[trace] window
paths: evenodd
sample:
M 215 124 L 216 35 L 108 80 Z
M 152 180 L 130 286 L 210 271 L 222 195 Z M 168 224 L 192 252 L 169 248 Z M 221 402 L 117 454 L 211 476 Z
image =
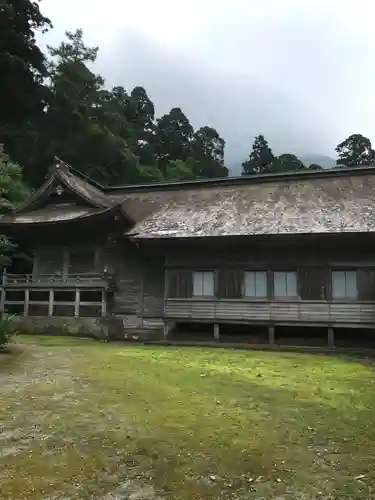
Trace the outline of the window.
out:
M 334 300 L 341 299 L 356 299 L 358 295 L 357 284 L 357 272 L 354 270 L 338 270 L 336 271 L 332 271 L 332 297 Z
M 214 276 L 214 272 L 210 271 L 201 271 L 193 273 L 193 296 L 211 296 L 211 297 L 215 295 Z
M 190 298 L 192 295 L 192 272 L 184 270 L 172 270 L 167 271 L 168 281 L 168 298 Z
M 291 297 L 298 297 L 297 286 L 297 275 L 296 271 L 278 271 L 274 273 L 274 298 Z
M 216 293 L 219 298 L 229 298 L 231 299 L 236 298 L 240 299 L 242 296 L 242 287 L 243 275 L 242 271 L 230 269 L 220 269 L 217 274 L 217 278 Z
M 263 298 L 267 297 L 267 271 L 246 271 L 244 278 L 244 293 L 245 297 Z

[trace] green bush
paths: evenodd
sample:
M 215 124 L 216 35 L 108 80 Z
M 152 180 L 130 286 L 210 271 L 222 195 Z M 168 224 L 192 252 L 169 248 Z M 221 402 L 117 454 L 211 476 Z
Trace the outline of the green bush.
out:
M 4 348 L 7 343 L 11 340 L 11 337 L 14 332 L 14 325 L 16 320 L 16 316 L 15 315 L 11 315 L 4 313 L 3 312 L 0 316 L 0 349 Z

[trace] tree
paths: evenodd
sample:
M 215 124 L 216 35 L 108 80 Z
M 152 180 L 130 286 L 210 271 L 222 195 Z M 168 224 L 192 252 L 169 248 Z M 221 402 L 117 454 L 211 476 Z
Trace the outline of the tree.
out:
M 352 167 L 368 165 L 375 163 L 375 152 L 372 148 L 371 141 L 367 138 L 360 134 L 352 134 L 344 141 L 337 146 L 335 150 L 338 153 L 337 166 L 342 165 L 348 167 Z
M 170 161 L 177 160 L 186 161 L 192 154 L 191 142 L 193 137 L 194 130 L 187 118 L 180 108 L 174 108 L 168 113 L 161 117 L 157 122 L 155 130 L 154 142 L 155 146 L 155 153 L 158 163 L 159 168 L 164 174 L 167 165 Z
M 212 127 L 205 126 L 202 127 L 194 133 L 191 145 L 192 149 L 192 154 L 195 161 L 193 172 L 196 177 L 203 178 L 226 177 L 228 176 L 228 170 L 224 165 L 224 153 L 225 143 L 224 139 L 220 137 L 219 133 Z
M 315 170 L 319 171 L 324 170 L 322 166 L 317 164 L 310 164 L 308 167 L 309 170 Z
M 142 87 L 137 86 L 133 89 L 130 95 L 126 111 L 126 115 L 130 124 L 131 124 L 133 137 L 137 137 L 138 140 L 146 140 L 150 138 L 149 136 L 154 132 L 154 128 L 155 108 L 153 103 L 148 96 L 146 90 Z
M 271 164 L 274 162 L 275 158 L 272 151 L 263 135 L 256 136 L 252 147 L 252 151 L 249 156 L 248 160 L 242 163 L 242 175 L 246 175 L 268 173 L 270 172 Z
M 296 155 L 289 153 L 284 153 L 278 157 L 270 164 L 269 169 L 270 173 L 275 173 L 293 171 L 300 171 L 305 169 L 305 165 L 302 162 Z
M 182 181 L 195 180 L 196 178 L 194 171 L 194 160 L 190 158 L 185 161 L 179 160 L 172 160 L 167 164 L 165 173 L 164 180 L 169 181 Z
M 26 199 L 29 194 L 29 190 L 24 183 L 22 177 L 22 170 L 20 166 L 10 161 L 9 157 L 3 152 L 2 146 L 0 146 L 0 214 L 2 215 L 9 212 Z M 11 255 L 15 247 L 11 242 L 8 237 L 0 234 L 0 269 L 9 264 L 11 259 Z
M 130 143 L 131 130 L 125 114 L 129 105 L 129 98 L 122 87 L 115 88 L 111 94 L 105 90 L 103 78 L 91 71 L 88 65 L 96 61 L 98 47 L 88 47 L 84 44 L 82 29 L 75 32 L 66 32 L 67 40 L 61 43 L 57 49 L 48 47 L 52 57 L 51 66 L 51 86 L 52 100 L 47 110 L 46 127 L 43 134 L 46 140 L 46 148 L 49 164 L 55 155 L 76 166 L 91 177 L 106 184 L 137 182 L 139 177 L 138 168 L 139 160 Z
M 157 168 L 157 161 L 154 149 L 155 121 L 155 109 L 154 104 L 148 96 L 146 90 L 142 87 L 135 87 L 130 94 L 126 111 L 126 118 L 129 125 L 130 133 L 128 140 L 130 140 L 135 153 L 139 158 L 140 163 L 148 165 Z
M 35 32 L 38 30 L 43 32 L 52 27 L 49 20 L 41 14 L 37 1 L 25 0 L 6 0 L 0 3 L 0 143 L 4 145 L 5 149 L 15 160 L 25 162 L 25 166 L 33 167 L 33 156 L 37 148 L 38 130 L 39 125 L 44 116 L 44 109 L 49 97 L 48 91 L 44 84 L 44 79 L 48 74 L 45 56 L 36 43 Z

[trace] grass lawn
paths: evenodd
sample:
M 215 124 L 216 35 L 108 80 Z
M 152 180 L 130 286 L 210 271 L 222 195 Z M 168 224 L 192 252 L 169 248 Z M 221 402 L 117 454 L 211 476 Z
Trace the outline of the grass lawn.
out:
M 291 353 L 236 351 L 217 349 L 142 347 L 108 344 L 90 340 L 18 336 L 13 354 L 0 354 L 0 496 L 2 500 L 34 500 L 91 499 L 95 500 L 216 499 L 350 499 L 375 500 L 375 374 L 373 365 L 336 357 Z

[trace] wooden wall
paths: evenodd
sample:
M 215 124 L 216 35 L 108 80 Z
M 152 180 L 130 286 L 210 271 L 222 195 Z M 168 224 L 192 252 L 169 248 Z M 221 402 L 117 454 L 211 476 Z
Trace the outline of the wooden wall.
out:
M 34 255 L 33 276 L 61 274 L 63 275 L 74 274 L 101 273 L 104 269 L 104 260 L 103 245 L 96 243 L 73 243 L 69 245 L 59 245 L 37 246 L 34 250 Z
M 311 301 L 290 302 L 284 301 L 255 301 L 218 299 L 214 300 L 184 299 L 167 299 L 165 309 L 165 317 L 170 319 L 184 321 L 242 323 L 276 324 L 285 326 L 307 324 L 314 326 L 326 326 L 347 327 L 360 325 L 374 327 L 375 323 L 375 303 L 334 303 Z
M 161 326 L 164 313 L 165 263 L 165 255 L 163 249 L 154 249 L 148 250 L 137 244 L 121 238 L 108 238 L 107 235 L 83 231 L 81 235 L 77 234 L 68 234 L 49 239 L 45 237 L 34 246 L 34 256 L 33 277 L 38 279 L 41 275 L 99 273 L 113 274 L 115 285 L 113 296 L 109 298 L 111 313 L 122 318 L 126 327 L 135 328 L 144 325 L 152 327 Z M 88 258 L 79 258 L 85 256 L 85 251 Z
M 333 235 L 333 237 L 305 238 L 300 237 L 251 239 L 239 241 L 233 239 L 174 243 L 167 242 L 157 245 L 140 245 L 126 240 L 90 242 L 97 248 L 93 272 L 106 269 L 114 275 L 117 286 L 113 299 L 113 314 L 122 317 L 126 326 L 138 327 L 144 324 L 160 324 L 164 317 L 173 320 L 273 323 L 298 323 L 350 325 L 359 324 L 368 325 L 375 324 L 375 239 L 363 239 L 361 235 Z M 331 270 L 337 268 L 357 268 L 357 280 L 359 295 L 357 301 L 332 301 Z M 272 294 L 273 271 L 289 269 L 298 271 L 298 300 L 275 300 Z M 264 300 L 251 300 L 244 298 L 242 293 L 243 271 L 267 270 L 268 276 L 268 297 Z M 217 275 L 217 298 L 192 298 L 192 272 L 199 270 L 213 270 Z M 36 263 L 35 272 L 40 272 L 54 267 L 53 260 L 62 247 L 44 246 L 40 251 L 46 255 Z M 171 287 L 182 289 L 180 297 L 168 297 Z M 65 269 L 69 268 L 65 257 Z
M 164 314 L 164 294 L 165 278 L 164 253 L 159 251 L 149 252 L 133 243 L 123 241 L 105 249 L 105 258 L 109 272 L 114 274 L 117 288 L 114 298 L 113 314 L 124 317 L 124 322 L 130 327 L 140 326 L 144 317 L 147 323 L 151 325 L 153 319 L 158 320 L 162 319 Z M 154 324 L 161 325 L 159 321 Z
M 167 250 L 166 260 L 167 274 L 167 298 L 165 308 L 165 317 L 176 320 L 292 324 L 303 324 L 353 326 L 357 324 L 375 326 L 375 241 L 369 238 L 365 240 L 359 235 L 333 235 L 333 237 L 314 237 L 265 238 L 252 243 L 240 242 L 236 245 L 228 243 L 208 245 L 199 244 L 171 247 Z M 332 279 L 331 274 L 333 269 L 356 269 L 358 296 L 356 300 L 332 300 Z M 280 270 L 292 270 L 297 272 L 298 280 L 298 297 L 278 299 L 273 294 L 273 273 Z M 263 270 L 267 272 L 267 296 L 263 299 L 248 299 L 243 294 L 244 271 Z M 215 297 L 192 297 L 192 273 L 199 270 L 215 271 Z

